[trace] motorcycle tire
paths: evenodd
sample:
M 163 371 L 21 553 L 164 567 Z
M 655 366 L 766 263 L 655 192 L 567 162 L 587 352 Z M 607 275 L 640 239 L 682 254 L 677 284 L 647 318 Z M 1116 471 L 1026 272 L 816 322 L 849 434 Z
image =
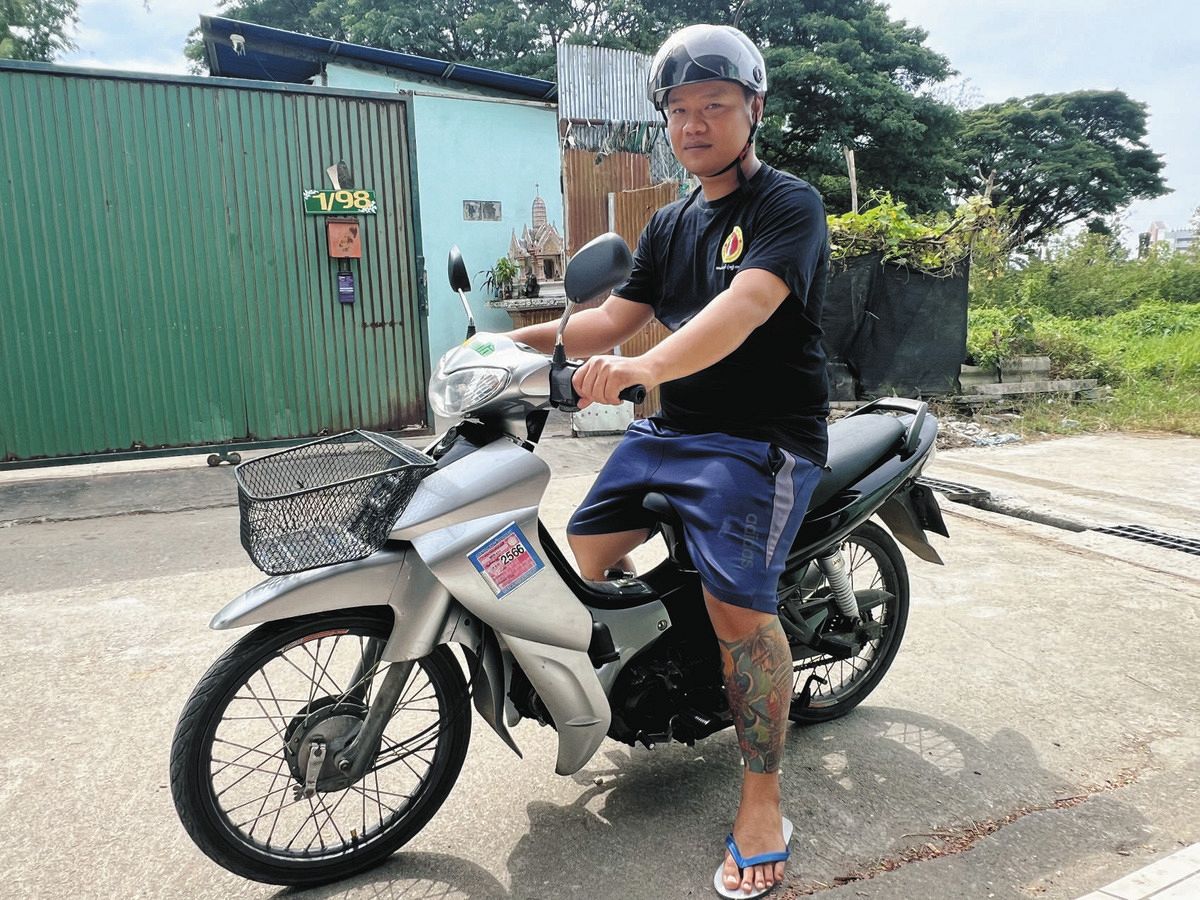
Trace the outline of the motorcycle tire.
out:
M 806 658 L 795 662 L 794 690 L 789 717 L 797 725 L 827 722 L 847 714 L 873 691 L 891 665 L 902 641 L 908 616 L 910 589 L 906 563 L 896 542 L 884 528 L 869 521 L 856 528 L 841 545 L 854 590 L 872 589 L 886 591 L 890 596 L 883 606 L 862 612 L 865 620 L 879 620 L 884 627 L 883 635 L 863 647 L 858 655 L 847 660 L 833 660 L 828 657 Z M 828 586 L 822 577 L 814 590 L 808 592 L 807 602 L 827 602 Z M 803 690 L 811 674 L 824 678 L 828 684 L 812 683 L 810 700 L 803 702 Z M 835 628 L 846 621 L 835 615 L 826 625 Z M 781 614 L 786 614 L 786 601 L 781 606 Z
M 245 878 L 272 884 L 311 886 L 342 879 L 379 864 L 419 832 L 445 801 L 461 770 L 470 739 L 470 702 L 461 667 L 444 645 L 413 665 L 389 720 L 371 771 L 342 791 L 317 789 L 315 796 L 302 797 L 308 735 L 353 737 L 367 712 L 372 688 L 380 682 L 388 662 L 365 667 L 374 677 L 350 681 L 363 670 L 362 660 L 375 658 L 392 630 L 392 614 L 388 609 L 368 608 L 311 615 L 264 624 L 237 641 L 214 663 L 195 688 L 182 713 L 172 745 L 170 771 L 172 792 L 180 820 L 198 848 L 222 867 Z M 403 731 L 425 725 L 409 738 Z M 322 778 L 333 763 L 330 755 Z

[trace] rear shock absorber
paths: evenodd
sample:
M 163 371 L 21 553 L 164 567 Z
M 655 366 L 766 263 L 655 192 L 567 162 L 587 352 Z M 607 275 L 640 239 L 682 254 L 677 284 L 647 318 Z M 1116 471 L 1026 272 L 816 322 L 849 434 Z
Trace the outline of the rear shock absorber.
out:
M 857 601 L 854 594 L 843 556 L 840 550 L 835 550 L 829 554 L 818 558 L 818 563 L 822 572 L 828 581 L 836 603 L 842 615 L 849 619 L 856 620 L 860 617 Z

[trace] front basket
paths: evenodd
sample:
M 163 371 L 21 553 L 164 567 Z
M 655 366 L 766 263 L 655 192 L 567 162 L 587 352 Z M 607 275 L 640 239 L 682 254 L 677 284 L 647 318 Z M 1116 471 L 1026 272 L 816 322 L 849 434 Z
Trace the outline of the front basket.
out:
M 365 558 L 380 548 L 421 481 L 435 466 L 433 459 L 387 435 L 355 430 L 293 447 L 239 464 L 235 471 L 239 498 L 241 543 L 255 564 L 267 574 L 280 575 Z

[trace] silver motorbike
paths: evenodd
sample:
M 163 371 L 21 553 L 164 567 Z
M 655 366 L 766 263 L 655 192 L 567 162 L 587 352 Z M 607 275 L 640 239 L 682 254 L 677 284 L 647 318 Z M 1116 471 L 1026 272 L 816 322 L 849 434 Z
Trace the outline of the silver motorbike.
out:
M 561 337 L 576 302 L 604 294 L 625 279 L 632 260 L 617 235 L 605 235 L 580 250 L 566 270 L 567 305 L 550 358 L 501 335 L 476 333 L 466 296 L 470 283 L 458 250 L 451 251 L 449 276 L 467 311 L 468 340 L 443 355 L 430 382 L 431 405 L 457 423 L 420 454 L 380 434 L 351 443 L 320 441 L 239 465 L 244 543 L 263 569 L 280 572 L 233 600 L 211 620 L 214 630 L 258 626 L 231 646 L 199 681 L 181 715 L 171 749 L 171 786 L 180 819 L 197 846 L 222 867 L 252 880 L 301 886 L 337 880 L 380 863 L 420 831 L 447 798 L 464 764 L 473 709 L 519 757 L 514 726 L 530 718 L 557 731 L 556 773 L 567 776 L 583 768 L 606 738 L 650 747 L 673 739 L 689 743 L 731 726 L 717 648 L 680 522 L 663 495 L 646 496 L 667 547 L 668 558 L 647 574 L 597 583 L 582 581 L 541 522 L 538 509 L 552 473 L 535 451 L 549 411 L 578 406 Z M 910 585 L 897 539 L 923 560 L 941 563 L 924 532 L 947 533 L 935 500 L 917 476 L 932 457 L 937 424 L 923 403 L 891 398 L 864 407 L 830 427 L 830 460 L 779 584 L 779 613 L 793 650 L 795 685 L 791 717 L 797 723 L 825 721 L 847 713 L 878 685 L 900 646 L 907 617 Z M 258 516 L 252 474 L 261 469 L 288 483 L 271 498 L 284 506 Z M 363 475 L 361 460 L 384 452 L 388 465 Z M 265 519 L 273 525 L 270 544 L 255 543 Z

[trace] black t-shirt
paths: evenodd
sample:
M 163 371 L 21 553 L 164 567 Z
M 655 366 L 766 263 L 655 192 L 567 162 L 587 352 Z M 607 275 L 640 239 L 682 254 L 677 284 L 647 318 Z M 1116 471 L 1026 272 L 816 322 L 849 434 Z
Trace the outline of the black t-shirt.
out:
M 661 385 L 662 418 L 666 426 L 688 433 L 719 432 L 772 442 L 821 466 L 826 462 L 827 444 L 828 387 L 820 321 L 828 271 L 829 249 L 824 207 L 818 192 L 807 182 L 763 164 L 751 179 L 729 195 L 708 203 L 700 190 L 655 212 L 638 241 L 631 278 L 614 292 L 622 298 L 652 305 L 657 318 L 672 332 L 679 329 L 728 286 L 740 269 L 759 268 L 777 275 L 791 291 L 767 322 L 755 329 L 735 351 L 707 369 Z

